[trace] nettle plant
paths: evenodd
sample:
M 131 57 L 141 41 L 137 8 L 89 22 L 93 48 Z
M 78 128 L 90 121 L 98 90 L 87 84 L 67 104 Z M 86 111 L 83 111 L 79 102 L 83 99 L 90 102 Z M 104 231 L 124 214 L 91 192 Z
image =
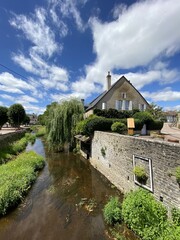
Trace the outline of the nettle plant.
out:
M 145 168 L 142 166 L 135 166 L 133 170 L 133 172 L 135 175 L 138 182 L 145 184 L 148 178 Z

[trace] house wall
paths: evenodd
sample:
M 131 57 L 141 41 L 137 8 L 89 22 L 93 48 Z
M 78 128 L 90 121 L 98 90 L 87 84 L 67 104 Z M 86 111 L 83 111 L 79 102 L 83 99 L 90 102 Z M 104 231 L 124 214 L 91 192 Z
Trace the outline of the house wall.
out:
M 147 140 L 135 137 L 126 136 L 114 133 L 100 132 L 96 131 L 94 135 L 92 142 L 92 151 L 90 160 L 92 165 L 96 168 L 112 182 L 116 186 L 122 191 L 125 192 L 138 188 L 134 181 L 133 166 L 133 155 L 139 156 L 145 158 L 149 158 L 152 162 L 152 185 L 154 189 L 154 195 L 157 200 L 161 199 L 165 205 L 169 208 L 173 206 L 180 207 L 180 189 L 175 177 L 170 175 L 172 174 L 177 166 L 180 166 L 180 144 L 168 143 L 169 142 L 164 143 L 156 140 Z M 146 162 L 146 167 L 148 170 L 148 166 Z
M 124 81 L 124 83 L 111 89 L 103 98 L 103 99 L 98 102 L 95 108 L 102 109 L 102 103 L 105 102 L 106 102 L 106 109 L 113 108 L 115 108 L 115 104 L 116 100 L 131 100 L 132 102 L 132 108 L 135 109 L 139 109 L 139 104 L 147 104 L 146 102 L 141 96 L 128 81 Z M 123 99 L 122 97 L 122 93 L 126 93 L 126 98 Z

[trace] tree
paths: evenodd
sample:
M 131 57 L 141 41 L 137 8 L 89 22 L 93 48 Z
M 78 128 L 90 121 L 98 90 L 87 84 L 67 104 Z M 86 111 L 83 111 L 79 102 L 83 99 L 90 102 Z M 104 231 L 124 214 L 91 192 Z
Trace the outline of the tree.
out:
M 8 117 L 7 112 L 8 112 L 8 108 L 1 106 L 0 107 L 0 130 L 4 124 L 8 121 Z
M 27 125 L 26 124 L 28 125 L 30 122 L 30 117 L 27 115 L 25 115 L 25 117 L 23 121 L 23 124 Z
M 72 147 L 74 142 L 74 139 L 75 127 L 78 122 L 83 119 L 83 116 L 84 108 L 81 101 L 78 100 L 73 98 L 73 99 L 68 100 L 64 101 L 59 104 L 54 104 L 56 105 L 51 106 L 46 124 L 48 136 L 48 141 L 52 147 L 56 145 L 56 148 L 62 148 L 66 143 L 70 144 L 70 147 Z
M 25 110 L 21 104 L 15 104 L 11 105 L 8 111 L 8 115 L 10 123 L 14 126 L 17 127 L 19 127 L 21 123 L 23 123 L 24 120 L 26 115 Z
M 159 106 L 152 102 L 150 105 L 150 108 L 146 110 L 153 116 L 153 119 L 160 120 L 164 121 L 165 119 L 164 113 L 163 112 L 163 108 Z

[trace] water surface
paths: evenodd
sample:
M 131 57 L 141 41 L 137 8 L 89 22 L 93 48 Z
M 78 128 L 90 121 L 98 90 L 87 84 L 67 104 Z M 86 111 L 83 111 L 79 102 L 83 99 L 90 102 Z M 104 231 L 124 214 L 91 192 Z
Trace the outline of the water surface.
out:
M 26 151 L 33 150 L 42 155 L 46 158 L 46 166 L 40 173 L 35 183 L 22 203 L 13 211 L 0 219 L 0 239 L 5 240 L 80 240 L 97 240 L 110 239 L 106 233 L 107 227 L 104 222 L 102 214 L 102 208 L 107 201 L 110 195 L 118 195 L 121 200 L 123 195 L 113 187 L 110 182 L 88 163 L 88 161 L 79 156 L 72 153 L 48 153 L 43 142 L 39 139 L 37 139 L 34 145 L 28 145 Z M 125 233 L 128 238 L 126 239 L 136 239 L 132 233 L 125 228 Z

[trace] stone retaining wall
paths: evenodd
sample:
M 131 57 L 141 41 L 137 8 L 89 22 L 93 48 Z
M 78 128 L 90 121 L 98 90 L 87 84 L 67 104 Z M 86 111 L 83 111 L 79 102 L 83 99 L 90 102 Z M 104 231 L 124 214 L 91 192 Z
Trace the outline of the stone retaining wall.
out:
M 180 208 L 180 188 L 176 180 L 175 176 L 172 175 L 176 167 L 180 165 L 180 144 L 156 141 L 156 140 L 143 139 L 135 137 L 126 136 L 114 133 L 100 132 L 96 131 L 94 135 L 92 142 L 92 151 L 90 160 L 92 165 L 95 167 L 103 174 L 116 186 L 124 193 L 137 188 L 139 186 L 135 182 L 135 178 L 133 172 L 133 156 L 139 157 L 140 161 L 134 157 L 138 163 L 142 164 L 142 161 L 145 165 L 146 163 L 146 167 L 150 181 L 147 183 L 150 187 L 150 182 L 152 179 L 152 191 L 156 199 L 161 200 L 168 208 L 172 208 L 174 206 Z M 148 165 L 148 159 L 152 165 L 152 173 L 150 170 L 150 165 Z M 146 158 L 146 161 L 141 160 Z
M 24 135 L 26 131 L 27 130 L 20 130 L 16 132 L 11 132 L 6 134 L 0 135 L 0 149 L 1 149 L 7 146 L 7 144 L 8 144 L 19 139 L 24 136 Z

